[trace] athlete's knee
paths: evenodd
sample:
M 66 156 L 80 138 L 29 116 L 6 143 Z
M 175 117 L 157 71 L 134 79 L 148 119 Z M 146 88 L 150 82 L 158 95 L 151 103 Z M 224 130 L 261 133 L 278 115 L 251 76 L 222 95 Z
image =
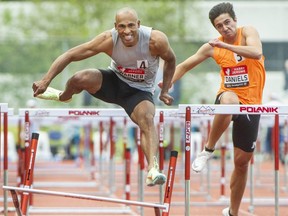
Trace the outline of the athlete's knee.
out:
M 82 83 L 84 81 L 89 79 L 91 72 L 87 70 L 81 70 L 83 71 L 79 71 L 74 74 L 71 79 L 74 83 Z
M 137 118 L 135 122 L 139 127 L 141 131 L 146 132 L 144 131 L 149 131 L 154 130 L 154 116 L 153 114 L 148 112 L 149 113 L 145 113 L 138 115 L 137 114 Z
M 223 93 L 220 99 L 220 103 L 223 104 L 239 104 L 239 99 L 237 95 L 236 93 L 235 95 L 235 93 L 231 91 L 227 91 Z
M 145 113 L 140 120 L 141 124 L 145 125 L 145 126 L 154 124 L 154 116 L 153 114 L 148 112 L 149 113 Z
M 86 70 L 84 70 L 76 72 L 70 79 L 69 82 L 74 86 L 79 88 L 84 89 L 89 86 L 89 83 L 92 83 L 90 82 L 96 79 L 94 78 L 96 74 L 95 72 L 97 72 L 96 70 L 88 69 Z
M 249 152 L 245 152 L 243 150 L 240 154 L 238 153 L 235 154 L 234 159 L 234 163 L 235 169 L 236 169 L 240 171 L 247 171 L 248 167 L 249 167 L 249 163 L 251 159 L 253 153 Z M 240 149 L 239 151 L 241 151 Z

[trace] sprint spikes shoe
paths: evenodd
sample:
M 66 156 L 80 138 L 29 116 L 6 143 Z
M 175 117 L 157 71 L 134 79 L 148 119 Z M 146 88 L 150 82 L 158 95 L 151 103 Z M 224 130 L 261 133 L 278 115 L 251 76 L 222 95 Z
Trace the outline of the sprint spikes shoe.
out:
M 192 169 L 196 172 L 201 172 L 204 168 L 205 167 L 208 160 L 213 156 L 213 152 L 209 152 L 204 150 L 202 152 L 198 153 L 197 157 L 196 158 L 193 162 L 192 165 Z
M 149 170 L 146 180 L 146 185 L 148 186 L 163 185 L 166 181 L 166 176 L 163 174 L 159 172 L 159 166 L 157 160 L 157 159 L 154 155 L 154 163 L 153 167 Z
M 67 103 L 71 101 L 73 99 L 70 99 L 66 101 L 61 101 L 59 100 L 59 96 L 62 92 L 62 91 L 55 89 L 51 87 L 48 87 L 44 93 L 38 95 L 37 98 L 48 100 L 51 100 L 63 102 Z
M 224 216 L 234 216 L 230 214 L 230 210 L 228 206 L 227 208 L 223 209 L 222 214 Z

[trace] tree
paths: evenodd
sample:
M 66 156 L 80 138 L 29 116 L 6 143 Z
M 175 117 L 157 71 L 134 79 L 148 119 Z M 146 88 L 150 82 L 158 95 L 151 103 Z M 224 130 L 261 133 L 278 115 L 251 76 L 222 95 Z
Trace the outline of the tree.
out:
M 172 46 L 177 54 L 177 60 L 181 61 L 193 52 L 190 51 L 195 49 L 195 44 L 186 42 L 187 32 L 185 21 L 190 14 L 184 9 L 189 5 L 193 4 L 193 1 L 179 0 L 180 1 L 158 0 L 144 0 L 140 1 L 124 0 L 119 1 L 111 0 L 85 0 L 47 1 L 36 0 L 15 3 L 13 7 L 6 6 L 2 15 L 3 22 L 6 27 L 5 32 L 2 36 L 0 43 L 1 52 L 0 57 L 0 73 L 6 73 L 24 76 L 28 77 L 28 83 L 22 83 L 26 88 L 23 92 L 27 92 L 21 98 L 29 99 L 31 96 L 31 87 L 33 79 L 39 79 L 48 69 L 51 63 L 55 58 L 66 50 L 76 45 L 92 39 L 94 36 L 103 31 L 114 27 L 114 20 L 115 12 L 120 8 L 129 5 L 137 10 L 141 23 L 151 26 L 165 32 L 170 39 Z M 74 72 L 87 67 L 107 67 L 111 60 L 105 55 L 100 55 L 86 60 L 69 65 L 64 74 L 56 78 L 53 82 L 55 87 L 63 89 L 63 80 L 66 80 Z M 24 105 L 24 101 L 20 101 L 17 106 L 13 100 L 12 102 L 16 107 L 20 104 Z M 76 102 L 75 106 L 82 105 Z M 53 106 L 53 102 L 48 104 Z

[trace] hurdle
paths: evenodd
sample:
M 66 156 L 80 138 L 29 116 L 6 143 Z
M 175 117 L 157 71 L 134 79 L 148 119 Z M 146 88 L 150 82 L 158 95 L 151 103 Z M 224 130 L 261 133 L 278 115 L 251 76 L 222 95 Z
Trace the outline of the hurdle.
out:
M 164 167 L 164 144 L 163 146 L 164 138 L 164 115 L 163 111 L 160 111 L 159 116 L 158 130 L 159 144 L 159 170 L 162 174 Z M 163 188 L 161 187 L 159 187 L 159 194 L 160 202 L 163 195 Z
M 24 108 L 25 109 L 19 109 L 19 117 L 24 117 L 28 112 L 29 118 L 34 118 L 36 119 L 49 117 L 50 118 L 60 118 L 58 117 L 72 118 L 72 119 L 76 117 L 79 120 L 86 120 L 92 117 L 93 117 L 99 120 L 108 118 L 117 117 L 126 118 L 127 116 L 126 112 L 122 109 L 56 109 L 32 108 L 28 109 Z M 161 111 L 165 116 L 176 116 L 177 114 L 177 109 L 164 109 L 158 110 L 157 108 L 155 115 L 155 116 L 159 116 Z M 111 154 L 114 153 L 112 147 L 111 149 Z M 109 130 L 114 130 L 111 126 Z M 114 180 L 114 178 L 110 178 L 110 181 Z M 112 187 L 112 182 L 108 182 Z M 113 167 L 110 168 L 113 169 Z M 101 120 L 100 123 L 101 125 Z M 110 135 L 111 137 L 111 132 Z M 111 162 L 112 158 L 110 161 Z
M 124 119 L 127 115 L 123 109 L 58 109 L 32 108 L 28 109 L 24 108 L 20 108 L 22 109 L 19 109 L 19 117 L 25 117 L 25 119 L 34 119 L 38 120 L 39 119 L 46 118 L 50 119 L 65 118 L 66 120 L 73 119 L 79 120 L 82 122 L 86 122 L 90 120 L 88 119 L 94 118 L 97 120 L 101 121 L 101 120 L 114 117 L 124 117 Z M 112 125 L 109 130 L 109 135 L 112 146 L 114 145 L 113 142 L 113 133 L 112 135 L 113 129 Z M 109 181 L 110 186 L 113 185 L 113 177 L 110 176 Z M 113 170 L 113 163 L 112 158 L 110 162 L 111 169 Z M 111 150 L 110 154 L 114 154 L 113 149 L 112 147 Z M 25 123 L 25 127 L 26 125 L 28 123 Z M 114 156 L 110 155 L 110 157 Z M 95 174 L 90 174 L 93 175 Z
M 5 190 L 14 191 L 22 192 L 30 194 L 31 193 L 36 194 L 47 195 L 64 197 L 68 198 L 72 198 L 90 200 L 108 202 L 116 203 L 121 204 L 132 205 L 146 207 L 154 208 L 158 209 L 162 209 L 166 211 L 168 210 L 168 205 L 164 204 L 161 204 L 135 201 L 119 199 L 105 197 L 86 195 L 73 193 L 61 192 L 44 190 L 36 189 L 23 188 L 7 186 L 3 186 L 4 191 Z M 19 214 L 19 210 L 17 211 L 18 216 L 22 216 L 24 214 Z M 17 197 L 17 200 L 15 200 L 16 203 L 19 202 Z M 18 204 L 14 205 L 17 209 Z M 15 196 L 13 196 L 13 199 L 15 199 Z
M 179 115 L 186 115 L 186 119 L 190 120 L 191 115 L 203 115 L 228 114 L 243 114 L 247 115 L 250 114 L 273 115 L 275 116 L 274 130 L 277 135 L 279 132 L 279 115 L 288 115 L 288 106 L 280 105 L 275 106 L 273 105 L 269 105 L 265 106 L 261 105 L 221 105 L 209 104 L 205 105 L 199 104 L 179 104 Z M 279 149 L 278 151 L 279 143 L 278 136 L 274 136 L 275 147 L 275 166 L 274 164 L 275 174 L 274 178 L 275 180 L 275 215 L 279 215 Z M 185 202 L 188 207 L 190 202 L 190 198 L 185 197 Z M 185 215 L 190 215 L 190 208 L 185 208 Z M 190 131 L 186 128 L 186 140 L 190 135 Z M 190 186 L 185 186 L 185 191 L 190 194 L 189 189 L 190 191 Z M 190 170 L 190 162 L 188 166 L 185 168 Z M 188 179 L 185 173 L 185 179 L 190 180 L 190 175 Z M 189 146 L 184 150 L 188 151 L 190 150 Z M 222 200 L 220 204 L 227 203 Z
M 190 214 L 190 172 L 191 146 L 191 109 L 190 107 L 186 107 L 185 112 L 185 174 L 184 172 L 185 180 L 185 216 L 189 216 Z
M 20 192 L 28 194 L 38 194 L 56 196 L 71 198 L 90 200 L 115 203 L 145 207 L 154 208 L 155 214 L 156 216 L 160 216 L 160 210 L 162 210 L 162 216 L 169 216 L 169 213 L 173 188 L 174 179 L 175 175 L 176 164 L 178 152 L 176 151 L 171 151 L 170 164 L 169 162 L 168 176 L 167 180 L 164 200 L 163 204 L 152 203 L 127 200 L 112 198 L 96 196 L 87 195 L 72 193 L 53 191 L 35 189 L 27 188 L 23 188 L 8 186 L 2 186 L 5 191 L 9 190 L 13 198 L 13 202 L 18 216 L 23 216 L 22 210 L 19 207 L 19 201 L 16 192 Z

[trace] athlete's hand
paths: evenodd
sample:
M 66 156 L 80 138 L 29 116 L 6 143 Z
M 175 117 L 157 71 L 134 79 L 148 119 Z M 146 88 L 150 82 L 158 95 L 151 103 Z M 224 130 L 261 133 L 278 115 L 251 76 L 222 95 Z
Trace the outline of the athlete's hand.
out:
M 161 91 L 159 98 L 159 99 L 165 103 L 167 105 L 172 105 L 172 104 L 174 100 L 174 98 L 167 93 L 162 93 Z
M 215 39 L 213 39 L 209 41 L 209 43 L 212 47 L 225 48 L 226 48 L 227 44 L 217 38 Z
M 36 97 L 40 94 L 44 93 L 48 86 L 49 85 L 41 80 L 39 81 L 35 81 L 32 86 L 33 92 L 34 92 L 33 96 Z

